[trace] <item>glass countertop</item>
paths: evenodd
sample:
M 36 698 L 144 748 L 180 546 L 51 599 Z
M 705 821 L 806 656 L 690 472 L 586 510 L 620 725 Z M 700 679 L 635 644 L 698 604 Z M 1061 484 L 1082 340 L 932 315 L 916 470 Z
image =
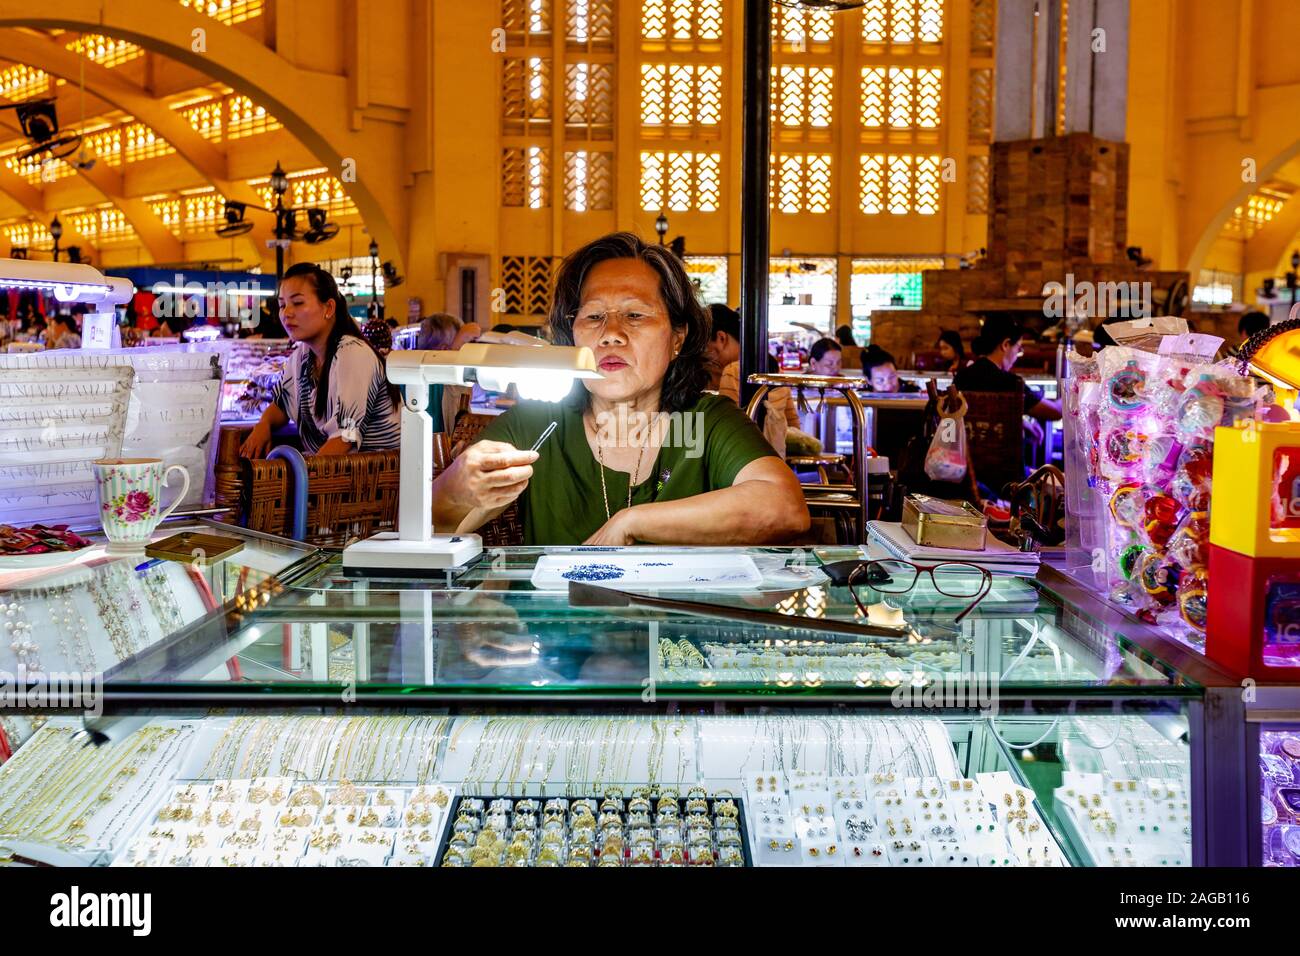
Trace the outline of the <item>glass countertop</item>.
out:
M 828 632 L 828 622 L 866 622 L 847 587 L 833 586 L 821 568 L 824 563 L 863 558 L 859 549 L 626 549 L 648 559 L 681 556 L 720 564 L 741 555 L 752 559 L 763 581 L 739 591 L 703 585 L 641 593 L 711 605 L 708 615 L 642 607 L 575 607 L 566 590 L 539 589 L 532 583 L 539 559 L 562 560 L 575 549 L 517 547 L 490 550 L 452 582 L 345 575 L 339 556 L 325 554 L 264 590 L 267 599 L 245 600 L 172 641 L 145 650 L 108 674 L 109 698 L 264 703 L 294 699 L 330 703 L 474 700 L 611 700 L 647 704 L 669 701 L 751 700 L 754 704 L 808 701 L 889 702 L 897 691 L 962 683 L 1019 699 L 1199 695 L 1200 687 L 1136 621 L 1126 630 L 1104 616 L 1106 606 L 1052 583 L 1055 572 L 1045 568 L 1037 578 L 996 575 L 989 595 L 960 624 L 953 620 L 968 602 L 938 594 L 927 579 L 885 608 L 909 627 L 903 638 Z M 773 611 L 789 622 L 727 619 L 735 612 Z M 884 596 L 862 591 L 866 603 L 876 605 Z

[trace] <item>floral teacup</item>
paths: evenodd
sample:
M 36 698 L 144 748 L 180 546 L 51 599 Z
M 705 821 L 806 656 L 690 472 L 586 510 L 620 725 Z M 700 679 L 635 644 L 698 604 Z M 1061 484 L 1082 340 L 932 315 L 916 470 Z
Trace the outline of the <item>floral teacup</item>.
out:
M 180 465 L 165 466 L 160 458 L 133 458 L 129 459 L 102 459 L 93 462 L 100 505 L 100 518 L 105 535 L 109 541 L 108 551 L 118 553 L 142 551 L 158 524 L 172 512 L 186 496 L 190 482 L 188 470 Z M 161 489 L 166 486 L 166 477 L 174 470 L 182 474 L 182 487 L 172 504 L 165 509 L 161 507 Z

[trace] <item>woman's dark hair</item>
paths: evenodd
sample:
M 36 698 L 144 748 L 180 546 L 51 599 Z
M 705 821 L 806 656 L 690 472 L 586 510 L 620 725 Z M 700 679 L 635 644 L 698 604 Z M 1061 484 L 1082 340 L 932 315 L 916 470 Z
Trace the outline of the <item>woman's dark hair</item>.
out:
M 896 361 L 893 355 L 879 346 L 873 344 L 863 351 L 863 374 L 869 376 L 872 369 L 887 364 L 893 364 L 897 367 Z
M 940 333 L 937 341 L 940 343 L 947 343 L 953 350 L 956 354 L 956 360 L 959 366 L 964 365 L 965 359 L 965 347 L 960 335 L 957 331 L 945 330 Z
M 836 336 L 841 346 L 855 347 L 858 345 L 854 339 L 851 325 L 845 324 L 838 327 L 836 331 Z
M 666 306 L 671 326 L 686 333 L 679 353 L 668 365 L 661 387 L 661 410 L 668 412 L 682 411 L 695 405 L 710 378 L 705 361 L 705 348 L 710 338 L 711 322 L 708 313 L 699 302 L 681 260 L 666 247 L 648 244 L 632 233 L 618 232 L 593 240 L 565 258 L 556 279 L 549 320 L 550 338 L 555 345 L 573 346 L 573 320 L 581 304 L 581 292 L 589 272 L 601 262 L 617 259 L 637 259 L 652 268 L 658 276 L 660 296 Z M 586 390 L 582 389 L 581 396 L 584 401 L 590 400 Z
M 820 361 L 829 350 L 842 351 L 840 344 L 834 339 L 827 337 L 822 337 L 815 342 L 811 348 L 809 355 L 810 361 Z
M 293 278 L 305 278 L 319 301 L 323 304 L 332 300 L 335 304 L 334 322 L 325 347 L 325 356 L 319 377 L 320 384 L 316 390 L 314 411 L 317 417 L 325 416 L 328 397 L 328 384 L 330 371 L 341 340 L 348 336 L 357 338 L 373 351 L 382 368 L 386 367 L 384 358 L 365 337 L 348 310 L 347 300 L 340 291 L 332 274 L 315 263 L 302 262 L 294 264 L 285 273 L 281 281 Z M 401 402 L 401 391 L 390 382 L 387 391 L 395 406 Z
M 1023 338 L 1023 329 L 1018 322 L 1007 316 L 995 315 L 985 319 L 979 335 L 972 341 L 971 350 L 977 356 L 987 356 L 1006 340 L 1014 344 Z
M 725 332 L 739 342 L 740 336 L 740 316 L 738 312 L 721 303 L 713 303 L 708 306 L 711 322 L 709 337 L 711 340 L 719 332 Z

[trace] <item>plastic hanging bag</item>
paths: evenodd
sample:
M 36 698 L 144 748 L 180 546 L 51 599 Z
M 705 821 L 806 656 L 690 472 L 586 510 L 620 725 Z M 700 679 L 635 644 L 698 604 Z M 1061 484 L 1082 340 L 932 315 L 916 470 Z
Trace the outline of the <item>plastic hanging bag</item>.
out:
M 964 417 L 967 410 L 967 404 L 963 396 L 956 410 L 951 411 L 944 409 L 943 401 L 939 403 L 939 421 L 925 458 L 924 469 L 927 476 L 934 481 L 956 483 L 966 478 L 968 461 L 967 450 L 967 438 Z

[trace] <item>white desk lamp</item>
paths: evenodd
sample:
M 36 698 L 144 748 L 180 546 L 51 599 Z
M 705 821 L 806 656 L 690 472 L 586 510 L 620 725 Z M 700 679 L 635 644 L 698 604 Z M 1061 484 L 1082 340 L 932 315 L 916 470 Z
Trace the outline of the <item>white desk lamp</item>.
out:
M 118 277 L 107 277 L 91 266 L 83 263 L 57 262 L 38 260 L 0 259 L 0 288 L 30 289 L 51 293 L 60 303 L 89 305 L 94 309 L 83 318 L 82 349 L 101 349 L 113 347 L 117 325 L 114 306 L 128 302 L 134 293 L 134 286 L 129 280 Z
M 427 412 L 428 385 L 467 385 L 475 380 L 489 391 L 504 391 L 514 383 L 521 398 L 557 402 L 570 392 L 574 380 L 600 378 L 591 349 L 585 347 L 474 343 L 455 351 L 397 350 L 387 356 L 387 375 L 390 382 L 407 387 L 401 415 L 401 445 L 398 531 L 380 533 L 345 548 L 343 555 L 344 572 L 417 575 L 459 567 L 481 554 L 482 540 L 477 534 L 437 534 L 432 531 L 433 432 L 431 419 Z

